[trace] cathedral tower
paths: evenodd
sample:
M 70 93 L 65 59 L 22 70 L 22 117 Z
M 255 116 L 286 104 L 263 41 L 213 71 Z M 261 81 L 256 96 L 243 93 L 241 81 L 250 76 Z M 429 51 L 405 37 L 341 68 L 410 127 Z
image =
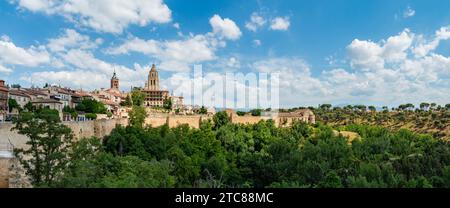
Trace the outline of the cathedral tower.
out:
M 148 81 L 147 86 L 148 90 L 152 90 L 157 91 L 160 89 L 159 86 L 159 75 L 157 70 L 154 64 L 153 64 L 148 76 Z

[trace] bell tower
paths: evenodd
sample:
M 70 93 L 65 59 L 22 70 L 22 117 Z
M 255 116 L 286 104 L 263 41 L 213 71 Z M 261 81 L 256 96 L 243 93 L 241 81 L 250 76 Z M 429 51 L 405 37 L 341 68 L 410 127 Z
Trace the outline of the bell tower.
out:
M 111 79 L 111 89 L 115 89 L 119 90 L 119 79 L 117 78 L 115 70 L 114 69 L 113 77 Z
M 148 76 L 148 82 L 147 84 L 148 90 L 158 91 L 159 89 L 159 75 L 157 70 L 155 66 L 155 64 L 153 64 Z

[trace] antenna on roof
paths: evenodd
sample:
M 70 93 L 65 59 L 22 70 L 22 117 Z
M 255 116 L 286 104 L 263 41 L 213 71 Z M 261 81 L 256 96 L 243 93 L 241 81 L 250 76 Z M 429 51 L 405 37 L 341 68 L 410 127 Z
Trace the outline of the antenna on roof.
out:
M 32 89 L 33 87 L 33 75 L 32 77 L 30 72 L 30 83 Z

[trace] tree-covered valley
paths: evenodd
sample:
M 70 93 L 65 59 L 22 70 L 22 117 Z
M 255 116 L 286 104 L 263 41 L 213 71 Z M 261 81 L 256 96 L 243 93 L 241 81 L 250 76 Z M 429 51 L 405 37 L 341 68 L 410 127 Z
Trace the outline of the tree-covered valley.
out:
M 395 130 L 379 126 L 351 123 L 343 125 L 325 125 L 323 121 L 316 124 L 309 124 L 298 122 L 289 127 L 276 127 L 273 121 L 263 121 L 252 125 L 232 124 L 225 112 L 217 113 L 211 121 L 203 122 L 198 130 L 185 125 L 174 128 L 166 126 L 156 127 L 144 126 L 142 118 L 146 112 L 136 106 L 133 110 L 129 127 L 117 126 L 106 138 L 86 138 L 75 142 L 70 134 L 70 129 L 59 123 L 58 118 L 51 110 L 44 110 L 22 113 L 15 122 L 18 132 L 29 136 L 32 149 L 15 151 L 31 182 L 34 187 L 61 187 L 90 188 L 105 187 L 109 188 L 122 187 L 132 188 L 143 187 L 147 188 L 194 187 L 212 187 L 216 188 L 239 187 L 262 187 L 341 188 L 378 188 L 382 187 L 395 188 L 429 188 L 450 187 L 450 143 L 443 139 L 402 129 Z M 338 131 L 354 132 L 358 138 L 349 139 Z

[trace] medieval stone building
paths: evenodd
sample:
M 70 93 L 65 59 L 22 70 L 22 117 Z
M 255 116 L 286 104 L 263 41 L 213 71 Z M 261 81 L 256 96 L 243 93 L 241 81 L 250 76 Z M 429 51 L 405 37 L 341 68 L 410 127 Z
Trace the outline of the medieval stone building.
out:
M 300 121 L 308 123 L 316 123 L 314 112 L 309 109 L 300 109 L 293 112 L 283 113 L 278 113 L 277 121 L 276 121 L 279 125 L 280 126 L 290 126 L 293 122 Z
M 159 81 L 159 74 L 157 70 L 155 65 L 153 64 L 148 76 L 148 80 L 145 87 L 142 91 L 143 92 L 145 96 L 144 105 L 148 107 L 163 107 L 164 103 L 165 100 L 169 98 L 169 91 L 164 90 L 160 90 Z
M 110 81 L 110 87 L 109 89 L 105 89 L 95 90 L 92 94 L 93 98 L 103 103 L 107 109 L 109 111 L 115 115 L 118 115 L 121 110 L 120 107 L 120 103 L 125 100 L 128 94 L 120 91 L 119 79 L 115 71 L 114 72 Z

